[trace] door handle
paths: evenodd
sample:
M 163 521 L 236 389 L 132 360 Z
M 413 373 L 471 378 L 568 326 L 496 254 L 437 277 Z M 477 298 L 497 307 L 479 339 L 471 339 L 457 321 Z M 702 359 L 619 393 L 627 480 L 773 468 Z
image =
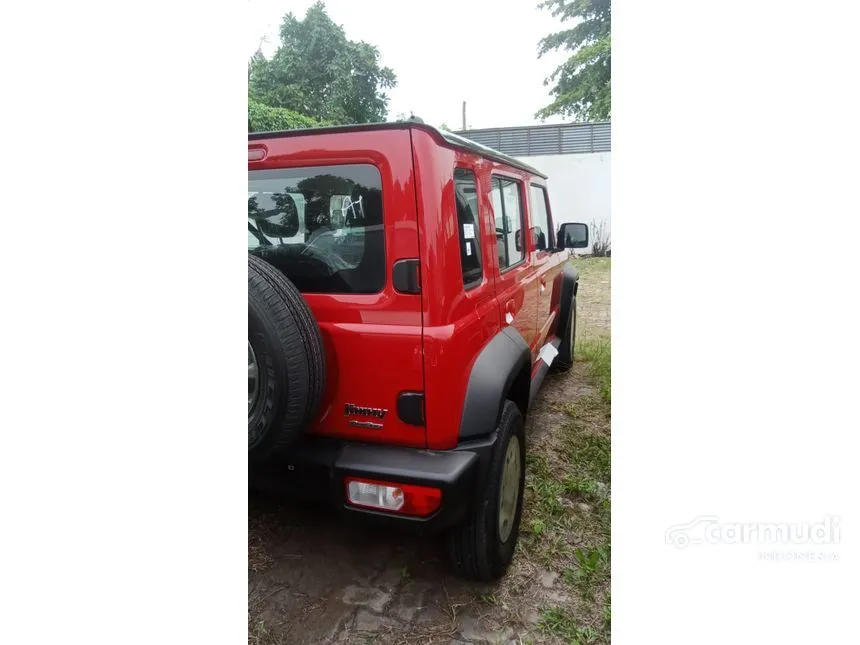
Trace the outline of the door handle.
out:
M 514 312 L 515 304 L 514 300 L 510 300 L 506 302 L 505 309 L 505 322 L 509 325 L 513 323 L 514 317 Z

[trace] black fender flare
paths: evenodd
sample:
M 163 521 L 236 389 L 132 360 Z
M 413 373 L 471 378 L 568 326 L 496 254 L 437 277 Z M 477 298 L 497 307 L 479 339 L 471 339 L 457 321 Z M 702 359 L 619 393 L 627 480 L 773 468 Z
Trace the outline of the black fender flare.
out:
M 514 327 L 504 327 L 483 348 L 473 364 L 466 388 L 459 435 L 461 441 L 489 435 L 495 431 L 506 399 L 512 398 L 525 416 L 528 401 L 531 355 L 529 347 L 520 333 Z
M 562 269 L 561 281 L 559 318 L 557 322 L 557 335 L 564 341 L 565 336 L 570 336 L 566 333 L 565 335 L 568 317 L 578 289 L 579 271 L 569 263 Z

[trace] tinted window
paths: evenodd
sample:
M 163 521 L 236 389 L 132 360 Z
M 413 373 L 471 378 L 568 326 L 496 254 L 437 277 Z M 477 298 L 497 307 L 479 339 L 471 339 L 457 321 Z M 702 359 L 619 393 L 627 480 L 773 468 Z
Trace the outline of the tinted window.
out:
M 552 229 L 548 207 L 547 195 L 544 188 L 536 185 L 530 185 L 531 201 L 531 207 L 533 234 L 535 245 L 538 250 L 546 250 L 554 247 Z
M 356 164 L 348 165 L 249 171 L 248 216 L 248 250 L 273 264 L 286 274 L 300 291 L 322 293 L 376 293 L 384 287 L 385 278 L 384 238 L 380 173 L 373 165 Z
M 522 232 L 523 227 L 522 200 L 522 191 L 521 184 L 513 180 L 495 177 L 492 183 L 492 197 L 496 227 L 496 234 L 499 262 L 501 270 L 516 264 L 525 258 L 525 254 Z
M 458 168 L 454 172 L 456 209 L 457 213 L 460 243 L 461 264 L 464 284 L 467 288 L 475 286 L 481 282 L 483 274 L 482 267 L 477 185 L 474 173 L 469 170 Z

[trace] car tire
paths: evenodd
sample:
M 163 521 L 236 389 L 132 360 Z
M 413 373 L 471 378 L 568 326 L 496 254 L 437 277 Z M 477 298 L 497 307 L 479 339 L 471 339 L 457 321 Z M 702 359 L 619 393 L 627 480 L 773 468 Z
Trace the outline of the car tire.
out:
M 447 540 L 450 561 L 456 573 L 466 579 L 487 582 L 497 580 L 504 575 L 513 557 L 518 537 L 522 511 L 525 476 L 525 436 L 523 418 L 518 407 L 512 401 L 506 400 L 497 430 L 498 437 L 491 456 L 483 488 L 474 506 L 461 523 L 449 530 Z M 518 475 L 510 472 L 515 459 L 518 466 Z M 516 491 L 516 499 L 511 504 L 510 491 Z M 507 474 L 508 487 L 504 486 Z
M 574 354 L 576 331 L 576 298 L 574 297 L 570 305 L 568 314 L 560 344 L 558 350 L 558 354 L 552 363 L 551 367 L 553 372 L 566 372 L 572 367 L 574 360 Z
M 282 273 L 266 262 L 250 254 L 248 258 L 248 345 L 249 367 L 249 410 L 248 421 L 249 459 L 261 459 L 276 451 L 284 451 L 315 417 L 321 400 L 326 374 L 325 358 L 320 330 L 302 295 Z

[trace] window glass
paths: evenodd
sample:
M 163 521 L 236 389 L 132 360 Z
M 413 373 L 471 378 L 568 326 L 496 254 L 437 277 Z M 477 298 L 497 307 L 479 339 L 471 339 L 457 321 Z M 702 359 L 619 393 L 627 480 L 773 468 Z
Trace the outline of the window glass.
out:
M 458 168 L 454 172 L 456 209 L 457 213 L 460 243 L 461 264 L 464 284 L 467 288 L 480 284 L 483 275 L 481 257 L 481 241 L 479 219 L 477 185 L 474 173 L 470 170 Z
M 513 180 L 495 177 L 493 181 L 493 196 L 494 214 L 496 222 L 496 234 L 500 268 L 502 270 L 518 263 L 524 259 L 525 251 L 522 232 L 523 232 L 522 193 L 521 184 Z
M 531 221 L 535 246 L 537 250 L 545 250 L 553 248 L 553 236 L 550 218 L 548 208 L 547 196 L 544 188 L 536 185 L 530 185 L 531 198 L 530 203 L 532 216 Z
M 303 292 L 330 293 L 377 293 L 383 288 L 385 281 L 384 237 L 380 172 L 375 166 L 364 164 L 249 171 L 248 206 L 248 251 L 263 258 L 278 268 Z

